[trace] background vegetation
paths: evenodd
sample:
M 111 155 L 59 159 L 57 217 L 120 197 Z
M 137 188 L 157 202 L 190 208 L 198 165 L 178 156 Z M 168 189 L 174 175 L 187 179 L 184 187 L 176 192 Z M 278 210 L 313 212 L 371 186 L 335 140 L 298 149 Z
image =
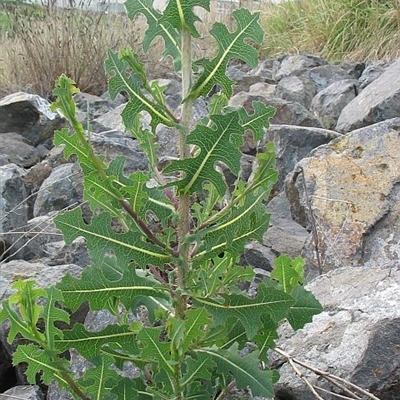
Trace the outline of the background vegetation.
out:
M 128 45 L 141 54 L 140 46 L 146 25 L 140 18 L 133 25 L 124 14 L 109 13 L 75 9 L 60 9 L 49 4 L 38 6 L 0 0 L 0 96 L 20 90 L 27 91 L 49 97 L 59 74 L 65 73 L 72 77 L 83 91 L 98 94 L 106 90 L 106 78 L 103 67 L 107 47 L 116 50 Z M 318 53 L 329 60 L 391 60 L 400 56 L 400 0 L 306 0 L 284 1 L 280 4 L 272 4 L 264 0 L 258 2 L 241 0 L 240 4 L 254 10 L 260 10 L 266 35 L 260 50 L 263 58 L 292 53 Z M 158 77 L 172 69 L 167 59 L 160 63 L 161 47 L 156 42 L 144 60 L 149 71 Z M 195 43 L 197 56 L 207 56 L 217 47 L 211 43 L 211 38 L 207 36 Z M 211 24 L 217 18 L 229 26 L 233 24 L 226 14 L 217 12 L 214 1 L 212 13 L 201 16 Z

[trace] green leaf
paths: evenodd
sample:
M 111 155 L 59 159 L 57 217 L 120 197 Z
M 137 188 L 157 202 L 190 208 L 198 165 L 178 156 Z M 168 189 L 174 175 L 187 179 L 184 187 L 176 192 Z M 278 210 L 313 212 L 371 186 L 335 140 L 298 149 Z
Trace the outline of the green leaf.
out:
M 235 319 L 240 320 L 246 331 L 248 339 L 251 340 L 257 333 L 262 326 L 261 317 L 263 314 L 267 314 L 275 321 L 279 321 L 286 317 L 290 308 L 294 303 L 293 298 L 287 294 L 261 283 L 258 288 L 258 292 L 256 298 L 250 298 L 242 294 L 237 294 L 233 293 L 223 294 L 215 299 L 201 298 L 195 297 L 193 302 L 199 306 L 204 306 L 210 314 L 214 315 L 214 322 L 216 325 L 225 323 L 230 319 Z
M 87 360 L 94 366 L 86 370 L 83 377 L 79 378 L 78 382 L 84 389 L 84 393 L 94 399 L 110 400 L 114 400 L 118 397 L 110 391 L 117 385 L 120 378 L 115 371 L 109 367 L 115 362 L 112 357 L 103 354 L 103 355 Z
M 56 340 L 57 349 L 61 352 L 68 350 L 72 348 L 76 349 L 81 355 L 87 359 L 100 355 L 102 347 L 117 342 L 121 349 L 128 348 L 131 352 L 135 347 L 135 340 L 136 332 L 131 331 L 128 326 L 109 325 L 104 330 L 97 332 L 90 332 L 85 329 L 83 325 L 79 324 L 75 324 L 72 330 L 65 330 L 63 339 Z
M 179 71 L 181 63 L 180 37 L 178 31 L 173 27 L 169 21 L 162 21 L 162 15 L 152 7 L 153 0 L 127 0 L 125 3 L 129 18 L 133 19 L 140 13 L 144 15 L 147 20 L 148 26 L 143 39 L 142 45 L 145 52 L 149 49 L 150 45 L 157 36 L 161 36 L 164 41 L 165 47 L 163 53 L 164 56 L 170 55 L 173 60 L 175 69 Z
M 200 36 L 195 27 L 194 23 L 201 20 L 193 11 L 193 8 L 197 6 L 206 9 L 208 12 L 210 9 L 210 0 L 169 0 L 168 4 L 164 12 L 160 22 L 163 23 L 171 23 L 173 27 L 179 31 L 187 29 L 193 37 L 198 37 Z
M 43 319 L 45 326 L 46 345 L 51 349 L 54 349 L 54 344 L 55 338 L 63 338 L 63 331 L 54 325 L 57 322 L 62 322 L 68 325 L 70 321 L 69 314 L 60 307 L 65 302 L 61 291 L 57 289 L 54 286 L 46 289 L 46 303 L 41 312 L 39 316 Z
M 262 202 L 266 194 L 263 189 L 250 193 L 245 197 L 243 203 L 231 208 L 230 212 L 224 216 L 224 218 L 208 228 L 201 230 L 193 235 L 193 239 L 199 243 L 198 251 L 193 259 L 194 263 L 202 262 L 205 259 L 213 258 L 224 252 L 226 252 L 233 256 L 239 256 L 243 252 L 245 244 L 252 239 L 262 242 L 263 235 L 268 227 L 270 215 L 265 211 L 265 207 Z
M 193 352 L 193 356 L 189 356 L 186 361 L 182 366 L 184 370 L 183 376 L 181 382 L 182 387 L 185 387 L 190 384 L 197 380 L 205 380 L 207 381 L 212 379 L 213 371 L 215 369 L 216 365 L 212 360 L 207 354 Z
M 279 338 L 277 332 L 278 326 L 277 322 L 272 319 L 269 315 L 265 314 L 261 316 L 261 327 L 257 333 L 252 340 L 257 346 L 259 355 L 259 359 L 267 363 L 268 362 L 267 355 L 267 351 L 275 346 L 275 340 Z
M 291 293 L 293 288 L 303 281 L 303 273 L 304 261 L 299 257 L 293 260 L 289 257 L 284 255 L 280 255 L 274 262 L 275 267 L 271 273 L 271 277 L 275 279 L 283 286 L 283 290 L 287 293 Z
M 80 92 L 76 86 L 75 82 L 64 74 L 62 74 L 57 80 L 56 84 L 56 88 L 54 89 L 53 94 L 56 98 L 56 101 L 52 104 L 50 108 L 54 113 L 57 109 L 61 110 L 62 114 L 69 120 L 75 119 L 76 106 L 73 100 L 73 95 Z
M 75 311 L 83 302 L 88 301 L 92 310 L 109 309 L 109 300 L 115 297 L 129 310 L 132 300 L 136 295 L 144 295 L 162 298 L 169 298 L 168 289 L 159 285 L 157 281 L 148 277 L 139 277 L 133 268 L 126 269 L 122 274 L 117 271 L 118 279 L 111 280 L 108 276 L 108 272 L 103 270 L 107 266 L 103 265 L 99 267 L 93 266 L 85 267 L 80 280 L 69 275 L 65 276 L 60 283 L 57 284 L 57 288 L 63 292 L 65 305 L 72 310 Z
M 263 103 L 259 101 L 253 103 L 253 110 L 254 110 L 252 114 L 248 114 L 244 108 L 239 109 L 240 122 L 245 130 L 250 130 L 253 134 L 254 139 L 258 141 L 262 139 L 265 133 L 264 129 L 268 128 L 270 120 L 275 114 L 276 110 L 271 106 L 267 106 Z
M 196 65 L 201 66 L 203 70 L 194 85 L 188 97 L 192 98 L 196 98 L 200 96 L 207 96 L 211 89 L 216 85 L 220 85 L 229 99 L 232 95 L 232 91 L 233 81 L 226 76 L 226 69 L 229 61 L 234 58 L 239 59 L 249 64 L 250 66 L 255 67 L 258 61 L 258 52 L 249 44 L 245 40 L 251 40 L 261 45 L 263 38 L 263 31 L 258 22 L 259 17 L 259 13 L 252 14 L 246 9 L 234 10 L 232 14 L 237 23 L 237 28 L 235 32 L 231 33 L 223 23 L 215 23 L 210 32 L 212 36 L 216 39 L 219 49 L 216 57 L 211 60 L 203 59 L 196 62 Z
M 208 181 L 214 185 L 220 196 L 223 196 L 227 187 L 220 173 L 215 170 L 217 162 L 222 162 L 230 168 L 233 173 L 238 174 L 240 169 L 240 160 L 241 154 L 239 149 L 242 139 L 243 129 L 239 123 L 239 117 L 237 112 L 233 112 L 225 115 L 214 115 L 210 117 L 213 123 L 212 128 L 199 124 L 196 127 L 188 137 L 186 143 L 198 146 L 199 152 L 196 157 L 182 160 L 173 160 L 164 170 L 165 174 L 178 171 L 183 171 L 185 175 L 183 179 L 170 183 L 169 186 L 176 185 L 180 193 L 192 193 L 196 192 L 201 193 L 203 189 L 203 184 Z
M 36 384 L 37 374 L 41 373 L 41 379 L 47 386 L 55 378 L 65 386 L 68 386 L 64 378 L 62 378 L 62 371 L 65 371 L 68 366 L 68 362 L 63 359 L 58 359 L 57 361 L 53 361 L 54 353 L 52 352 L 46 351 L 31 343 L 27 345 L 19 345 L 13 356 L 13 365 L 16 365 L 20 363 L 27 363 L 27 368 L 25 372 L 28 382 L 32 384 Z
M 207 328 L 210 325 L 211 319 L 204 308 L 197 309 L 188 310 L 185 314 L 186 318 L 184 322 L 184 334 L 181 346 L 180 345 L 183 354 L 188 350 L 191 345 L 197 345 L 205 337 Z
M 132 379 L 128 378 L 124 378 L 119 380 L 118 385 L 112 389 L 112 393 L 116 395 L 118 400 L 133 400 L 131 399 L 140 400 L 146 400 L 153 399 L 153 394 L 146 392 L 147 388 L 141 379 L 139 378 Z
M 298 285 L 292 290 L 291 295 L 295 300 L 295 304 L 290 307 L 289 313 L 287 318 L 291 326 L 295 330 L 303 328 L 305 324 L 312 321 L 313 316 L 323 311 L 323 308 L 319 302 L 314 296 L 311 292 L 307 291 L 303 286 Z
M 25 320 L 21 319 L 21 315 L 16 312 L 10 305 L 8 301 L 4 301 L 2 304 L 2 309 L 0 312 L 0 323 L 8 320 L 10 321 L 10 330 L 8 334 L 7 339 L 8 343 L 12 344 L 16 337 L 19 333 L 26 339 L 31 341 L 38 342 L 38 338 L 32 330 L 32 328 Z M 39 337 L 44 340 L 44 336 L 39 333 Z
M 161 266 L 165 263 L 170 261 L 170 256 L 161 248 L 145 241 L 139 229 L 135 232 L 123 233 L 118 234 L 113 231 L 111 218 L 108 214 L 103 213 L 92 218 L 91 224 L 86 224 L 83 219 L 82 212 L 79 208 L 58 215 L 54 220 L 57 227 L 63 232 L 66 243 L 69 244 L 75 239 L 80 236 L 85 237 L 90 256 L 94 264 L 101 264 L 106 253 L 110 251 L 117 255 L 121 264 L 126 265 L 133 261 L 142 266 L 149 264 Z
M 129 68 L 130 64 L 126 60 L 128 56 L 124 52 L 121 60 L 116 53 L 109 50 L 105 65 L 107 73 L 112 77 L 109 80 L 109 91 L 112 98 L 122 91 L 124 91 L 129 95 L 130 99 L 126 105 L 121 115 L 125 126 L 128 131 L 134 130 L 137 116 L 140 112 L 145 111 L 149 113 L 151 117 L 151 126 L 154 132 L 157 125 L 161 123 L 167 126 L 173 126 L 174 123 L 164 108 L 155 102 L 150 100 L 143 88 L 141 79 L 131 72 Z
M 261 370 L 259 367 L 259 360 L 255 351 L 245 356 L 239 355 L 238 346 L 235 344 L 227 350 L 216 347 L 198 349 L 194 352 L 208 355 L 216 363 L 219 371 L 225 375 L 230 372 L 235 379 L 237 388 L 240 389 L 250 387 L 253 396 L 258 396 L 271 398 L 274 396 L 274 392 L 272 382 L 272 372 L 268 370 Z

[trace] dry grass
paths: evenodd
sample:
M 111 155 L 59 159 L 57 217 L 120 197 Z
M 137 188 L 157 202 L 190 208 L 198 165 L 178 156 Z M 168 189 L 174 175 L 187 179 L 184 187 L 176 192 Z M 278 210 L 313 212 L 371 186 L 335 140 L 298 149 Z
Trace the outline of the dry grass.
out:
M 266 56 L 291 53 L 308 53 L 319 54 L 330 60 L 391 60 L 400 56 L 400 0 L 299 0 L 295 1 L 284 2 L 271 8 L 264 16 L 264 26 L 266 34 L 266 38 L 262 54 Z

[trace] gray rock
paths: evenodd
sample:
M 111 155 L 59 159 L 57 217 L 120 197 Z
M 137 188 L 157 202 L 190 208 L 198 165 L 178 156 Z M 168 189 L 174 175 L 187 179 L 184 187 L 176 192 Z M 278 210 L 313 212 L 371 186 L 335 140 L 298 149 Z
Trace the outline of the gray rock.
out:
M 358 86 L 358 80 L 341 80 L 333 83 L 326 88 L 320 91 L 312 100 L 311 109 L 322 124 L 325 129 L 333 129 L 336 125 L 339 117 L 344 107 L 348 104 L 357 96 L 359 91 Z
M 14 399 L 23 400 L 44 400 L 44 395 L 41 389 L 36 385 L 19 385 L 21 386 L 16 386 L 8 390 L 1 394 L 2 400 L 16 400 Z
M 123 123 L 121 114 L 124 108 L 125 108 L 125 104 L 122 104 L 110 111 L 98 117 L 94 121 L 92 121 L 107 129 L 94 130 L 97 134 L 103 130 L 118 130 L 123 132 L 125 131 L 125 127 Z
M 254 95 L 272 97 L 274 94 L 276 87 L 276 85 L 264 82 L 259 82 L 250 86 L 249 91 L 250 94 Z
M 304 71 L 308 69 L 326 64 L 326 61 L 319 57 L 314 56 L 310 55 L 291 55 L 283 58 L 279 68 L 275 74 L 274 79 L 278 81 L 286 76 L 295 75 L 301 75 Z
M 362 74 L 359 78 L 359 85 L 361 89 L 365 88 L 367 86 L 379 77 L 385 72 L 385 70 L 384 66 L 378 64 L 372 63 L 365 68 L 365 69 Z
M 303 126 L 321 127 L 320 123 L 314 115 L 303 106 L 296 102 L 290 102 L 282 99 L 256 95 L 246 92 L 240 92 L 233 96 L 229 101 L 229 105 L 235 107 L 244 107 L 248 113 L 253 112 L 252 106 L 253 102 L 258 101 L 264 102 L 268 106 L 272 106 L 276 108 L 275 116 L 271 120 L 271 124 L 283 124 Z
M 306 240 L 309 235 L 308 231 L 300 225 L 295 222 L 291 217 L 290 208 L 286 195 L 282 192 L 272 199 L 267 206 L 267 210 L 271 215 L 270 226 L 263 237 L 263 245 L 269 248 L 275 256 L 275 257 L 284 254 L 288 255 L 293 258 L 298 256 L 304 246 Z
M 396 221 L 399 217 L 398 196 L 396 186 L 400 179 L 400 155 L 398 151 L 400 118 L 396 118 L 354 131 L 314 150 L 308 157 L 299 162 L 286 181 L 286 192 L 290 201 L 293 218 L 308 228 L 316 230 L 313 239 L 308 242 L 304 249 L 303 253 L 310 271 L 320 269 L 324 271 L 346 265 L 356 265 L 364 259 L 364 254 L 372 254 L 372 249 L 365 246 L 373 244 L 363 239 L 376 233 L 377 238 L 383 233 L 388 238 L 388 227 L 384 222 L 377 224 L 385 218 L 389 221 Z M 394 240 L 400 241 L 400 231 L 396 225 L 391 227 Z M 314 252 L 318 246 L 319 261 Z
M 268 59 L 261 61 L 258 66 L 249 72 L 249 75 L 257 76 L 261 78 L 260 80 L 264 82 L 271 83 L 275 83 L 274 78 L 273 78 L 276 73 L 273 72 L 274 68 L 274 65 L 276 65 L 275 69 L 277 70 L 279 67 L 279 63 L 277 60 L 273 59 Z
M 382 399 L 396 399 L 400 389 L 399 378 L 400 362 L 397 352 L 400 342 L 400 310 L 396 305 L 400 300 L 400 271 L 382 268 L 370 265 L 362 267 L 344 267 L 317 278 L 307 285 L 326 310 L 315 317 L 305 328 L 295 332 L 286 324 L 280 330 L 280 338 L 277 344 L 286 351 L 301 360 L 319 369 L 339 376 L 356 384 Z M 303 381 L 294 374 L 289 364 L 279 357 L 280 362 L 271 353 L 271 358 L 276 365 L 283 362 L 279 370 L 281 376 L 277 386 L 277 397 L 284 398 L 310 400 L 315 398 Z M 310 382 L 329 390 L 332 388 L 309 371 L 301 369 Z
M 274 188 L 278 191 L 282 191 L 286 177 L 300 160 L 308 155 L 309 152 L 320 145 L 328 143 L 341 135 L 333 131 L 319 128 L 306 127 L 290 125 L 281 125 L 271 124 L 259 146 L 259 150 L 261 151 L 266 142 L 273 142 L 276 150 L 276 165 L 278 172 L 278 181 Z
M 11 132 L 6 133 L 0 133 L 0 152 L 5 156 L 0 159 L 0 165 L 4 165 L 12 163 L 24 168 L 28 168 L 34 165 L 40 161 L 40 157 L 39 152 L 36 148 L 29 144 L 25 142 L 23 137 L 21 135 Z
M 241 262 L 242 265 L 248 265 L 258 269 L 267 271 L 271 271 L 273 267 L 273 262 L 276 258 L 276 254 L 273 253 L 270 248 L 256 241 L 253 241 L 248 243 L 245 247 L 245 250 Z
M 338 64 L 342 69 L 346 71 L 351 79 L 359 79 L 362 75 L 367 65 L 363 62 L 351 61 L 345 61 L 343 62 L 339 62 Z
M 53 211 L 59 211 L 80 204 L 82 200 L 82 177 L 81 172 L 77 166 L 71 163 L 67 163 L 59 166 L 53 169 L 49 177 L 45 179 L 39 191 L 34 205 L 33 216 L 37 217 L 42 215 L 46 215 Z
M 64 123 L 64 119 L 58 114 L 50 111 L 50 103 L 46 100 L 37 95 L 30 94 L 22 92 L 18 92 L 0 99 L 0 134 L 7 132 L 15 132 L 23 136 L 28 142 L 34 146 L 45 141 L 45 140 L 53 137 L 54 131 L 61 128 Z
M 317 87 L 317 92 L 318 92 L 326 88 L 334 82 L 349 79 L 353 79 L 353 75 L 342 68 L 338 65 L 326 64 L 328 65 L 322 65 L 311 69 L 305 73 L 307 75 L 313 80 Z
M 369 125 L 382 121 L 400 116 L 400 58 L 395 62 L 381 75 L 371 83 L 352 101 L 342 110 L 336 128 L 340 132 L 344 133 Z
M 28 220 L 28 211 L 26 203 L 26 190 L 23 181 L 23 177 L 25 173 L 23 169 L 14 164 L 9 164 L 0 167 L 0 260 L 6 256 L 11 257 L 18 255 L 22 257 L 23 242 L 21 239 L 23 236 L 26 224 Z
M 293 75 L 291 76 L 283 77 L 279 82 L 276 87 L 274 94 L 275 97 L 278 97 L 288 101 L 293 101 L 298 103 L 308 109 L 314 96 L 316 93 L 316 86 L 313 81 L 309 78 L 305 76 L 297 76 Z

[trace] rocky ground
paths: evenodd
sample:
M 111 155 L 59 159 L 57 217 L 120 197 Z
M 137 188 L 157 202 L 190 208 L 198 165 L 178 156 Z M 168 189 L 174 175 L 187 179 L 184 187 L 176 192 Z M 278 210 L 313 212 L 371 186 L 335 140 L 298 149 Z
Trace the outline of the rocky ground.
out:
M 399 270 L 400 246 L 400 60 L 390 63 L 329 63 L 317 56 L 296 55 L 262 61 L 254 71 L 242 65 L 230 65 L 229 74 L 238 83 L 230 104 L 250 110 L 254 99 L 276 107 L 277 111 L 262 143 L 256 143 L 249 138 L 243 147 L 243 170 L 250 174 L 255 153 L 268 141 L 275 142 L 279 180 L 267 209 L 271 214 L 271 226 L 265 235 L 263 243 L 248 243 L 242 262 L 252 265 L 260 275 L 268 273 L 275 258 L 281 254 L 305 257 L 308 286 L 324 306 L 324 311 L 302 330 L 293 333 L 288 326 L 281 326 L 280 348 L 320 369 L 349 380 L 384 400 L 400 399 L 400 274 Z M 9 297 L 11 283 L 20 277 L 33 277 L 42 285 L 51 285 L 68 272 L 75 273 L 89 262 L 84 243 L 79 240 L 67 247 L 52 222 L 53 216 L 64 209 L 82 204 L 81 172 L 73 160 L 64 161 L 61 149 L 52 147 L 53 132 L 66 124 L 63 119 L 49 110 L 49 104 L 38 96 L 18 92 L 0 100 L 0 301 Z M 95 149 L 111 161 L 118 153 L 127 156 L 126 173 L 146 168 L 146 161 L 136 142 L 124 132 L 120 114 L 125 102 L 123 95 L 112 102 L 106 93 L 101 97 L 81 93 L 76 96 L 80 119 L 92 125 L 91 141 Z M 40 387 L 28 386 L 21 371 L 11 367 L 12 347 L 5 340 L 6 325 L 0 327 L 0 391 L 2 399 L 43 399 Z M 307 400 L 314 397 L 302 379 L 295 375 L 287 360 L 274 353 L 270 357 L 273 366 L 279 369 L 281 378 L 277 386 L 277 398 Z M 175 136 L 169 128 L 159 128 L 160 157 L 165 158 L 175 155 Z M 167 87 L 167 103 L 175 110 L 180 102 L 177 77 L 171 76 L 161 80 Z M 341 391 L 306 370 L 309 381 L 327 390 Z M 207 101 L 198 101 L 195 106 L 195 120 L 206 113 Z M 55 387 L 50 387 L 46 399 L 68 399 Z M 90 316 L 92 324 L 103 324 L 102 315 Z

